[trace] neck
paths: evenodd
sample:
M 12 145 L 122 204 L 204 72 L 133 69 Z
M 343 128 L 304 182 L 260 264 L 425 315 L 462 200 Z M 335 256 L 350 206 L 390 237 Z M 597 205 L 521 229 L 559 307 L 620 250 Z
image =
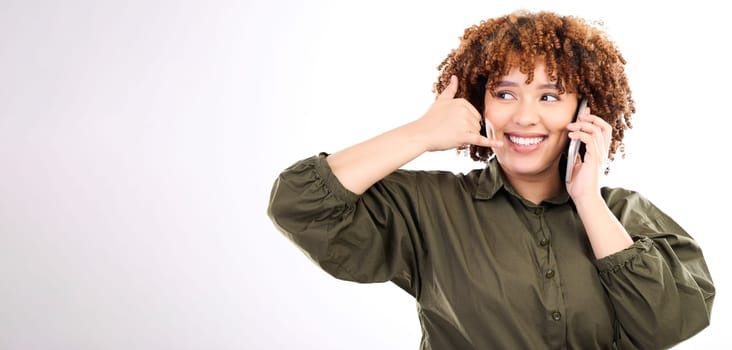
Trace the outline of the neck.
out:
M 552 166 L 541 173 L 529 176 L 513 174 L 508 173 L 504 171 L 505 178 L 511 185 L 518 194 L 527 200 L 535 204 L 539 204 L 547 199 L 555 197 L 561 193 L 563 184 L 561 180 L 560 175 L 555 166 Z

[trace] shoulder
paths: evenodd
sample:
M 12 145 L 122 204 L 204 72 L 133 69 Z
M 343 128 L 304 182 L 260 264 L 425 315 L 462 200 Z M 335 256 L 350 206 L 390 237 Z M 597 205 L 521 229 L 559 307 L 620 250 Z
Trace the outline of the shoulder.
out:
M 405 183 L 409 183 L 421 192 L 446 191 L 456 191 L 473 193 L 477 188 L 483 169 L 475 169 L 465 173 L 455 173 L 450 171 L 438 170 L 408 170 L 400 169 L 385 177 L 381 182 L 386 184 Z
M 659 210 L 651 201 L 638 191 L 620 187 L 603 187 L 601 190 L 601 194 L 610 209 L 614 212 L 640 212 L 648 214 L 651 213 L 659 213 Z
M 611 200 L 616 200 L 628 197 L 639 196 L 639 192 L 634 190 L 621 187 L 606 187 L 601 187 L 601 195 L 606 201 Z

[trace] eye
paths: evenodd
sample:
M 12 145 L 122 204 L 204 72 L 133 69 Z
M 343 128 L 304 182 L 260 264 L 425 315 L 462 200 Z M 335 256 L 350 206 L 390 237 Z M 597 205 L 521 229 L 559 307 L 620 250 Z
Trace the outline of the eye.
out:
M 542 95 L 541 99 L 542 101 L 553 102 L 559 101 L 559 97 L 555 95 L 549 94 L 544 94 L 546 95 Z
M 509 92 L 507 91 L 497 91 L 499 92 L 495 92 L 494 95 L 497 99 L 508 100 L 512 100 L 516 98 Z

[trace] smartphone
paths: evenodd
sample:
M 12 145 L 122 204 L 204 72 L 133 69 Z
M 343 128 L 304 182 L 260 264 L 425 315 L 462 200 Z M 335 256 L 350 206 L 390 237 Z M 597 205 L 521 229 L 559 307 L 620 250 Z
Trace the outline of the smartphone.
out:
M 567 165 L 566 169 L 565 182 L 567 183 L 570 181 L 577 156 L 579 154 L 582 161 L 584 156 L 585 150 L 585 145 L 578 139 L 575 140 L 571 140 L 568 148 L 567 157 Z M 573 122 L 577 120 L 580 114 L 584 113 L 587 106 L 587 99 L 583 98 L 580 102 L 577 109 Z

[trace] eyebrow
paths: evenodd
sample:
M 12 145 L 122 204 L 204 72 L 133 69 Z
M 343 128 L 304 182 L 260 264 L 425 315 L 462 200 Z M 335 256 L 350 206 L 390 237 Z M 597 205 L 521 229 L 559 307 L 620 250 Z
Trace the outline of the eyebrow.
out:
M 501 81 L 500 81 L 496 84 L 496 88 L 509 87 L 517 87 L 520 85 L 519 84 L 513 81 L 503 80 Z M 550 89 L 559 90 L 559 89 L 556 83 L 547 83 L 539 86 L 540 89 Z

